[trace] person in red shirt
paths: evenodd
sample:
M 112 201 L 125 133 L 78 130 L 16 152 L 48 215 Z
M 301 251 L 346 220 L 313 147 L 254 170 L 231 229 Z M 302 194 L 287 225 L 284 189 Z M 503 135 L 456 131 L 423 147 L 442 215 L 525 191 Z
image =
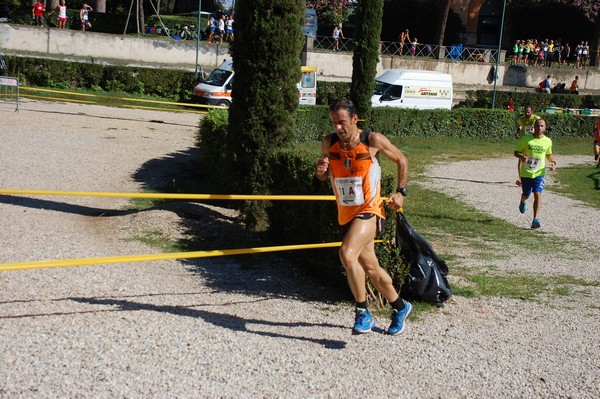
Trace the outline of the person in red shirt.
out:
M 578 81 L 579 77 L 577 76 L 575 76 L 575 78 L 572 82 L 570 88 L 570 93 L 576 95 L 580 94 L 579 93 Z
M 37 3 L 33 6 L 32 11 L 32 16 L 35 20 L 35 25 L 39 27 L 43 27 L 44 19 L 44 12 L 46 11 L 45 6 L 42 4 L 42 0 L 37 0 Z

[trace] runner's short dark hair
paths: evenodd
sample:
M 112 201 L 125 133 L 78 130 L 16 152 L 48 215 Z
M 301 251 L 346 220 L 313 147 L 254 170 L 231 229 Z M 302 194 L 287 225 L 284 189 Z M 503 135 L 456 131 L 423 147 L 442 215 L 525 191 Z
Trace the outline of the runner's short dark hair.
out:
M 331 103 L 329 108 L 330 112 L 335 112 L 341 109 L 343 109 L 347 111 L 350 117 L 352 117 L 356 114 L 356 110 L 355 106 L 351 100 L 347 99 L 340 99 Z

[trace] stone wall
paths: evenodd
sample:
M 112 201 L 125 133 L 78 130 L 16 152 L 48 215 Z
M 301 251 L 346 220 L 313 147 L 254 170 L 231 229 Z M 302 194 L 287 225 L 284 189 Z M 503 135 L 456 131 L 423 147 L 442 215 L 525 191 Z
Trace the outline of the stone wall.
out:
M 98 33 L 91 31 L 62 30 L 7 24 L 0 24 L 0 52 L 7 54 L 57 58 L 92 62 L 165 67 L 192 70 L 196 69 L 196 41 L 178 41 L 163 37 L 152 38 Z M 405 56 L 382 56 L 378 68 L 378 74 L 390 68 L 432 70 L 451 74 L 455 84 L 479 87 L 483 89 L 492 89 L 494 85 L 493 76 L 494 64 L 484 63 L 416 58 Z M 508 67 L 500 65 L 496 86 L 525 87 L 533 88 L 550 73 L 554 82 L 561 81 L 570 83 L 575 75 L 579 75 L 580 90 L 600 90 L 600 73 L 597 68 L 580 70 L 570 68 Z M 322 51 L 307 51 L 301 55 L 305 65 L 317 66 L 320 79 L 328 81 L 350 81 L 352 73 L 352 54 L 343 52 L 330 52 Z M 213 68 L 229 57 L 227 45 L 219 45 L 200 42 L 197 55 L 199 67 Z

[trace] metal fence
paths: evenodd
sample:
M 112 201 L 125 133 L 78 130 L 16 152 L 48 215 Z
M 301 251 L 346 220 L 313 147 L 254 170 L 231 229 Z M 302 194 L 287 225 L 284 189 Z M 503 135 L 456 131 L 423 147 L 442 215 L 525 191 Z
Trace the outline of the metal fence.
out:
M 473 47 L 465 47 L 461 44 L 457 44 L 449 46 L 440 46 L 431 44 L 413 43 L 405 43 L 402 47 L 399 42 L 388 42 L 382 41 L 380 44 L 380 52 L 384 55 L 426 58 L 441 59 L 456 61 L 495 63 L 498 55 L 498 49 L 489 49 Z M 312 48 L 316 50 L 335 51 L 335 40 L 331 37 L 318 36 L 314 39 Z M 344 39 L 340 39 L 338 45 L 338 51 L 345 52 L 353 52 L 355 47 L 354 41 L 351 37 Z
M 14 102 L 15 111 L 18 111 L 19 103 L 19 82 L 17 78 L 11 77 L 0 77 L 0 103 L 4 103 L 12 105 Z

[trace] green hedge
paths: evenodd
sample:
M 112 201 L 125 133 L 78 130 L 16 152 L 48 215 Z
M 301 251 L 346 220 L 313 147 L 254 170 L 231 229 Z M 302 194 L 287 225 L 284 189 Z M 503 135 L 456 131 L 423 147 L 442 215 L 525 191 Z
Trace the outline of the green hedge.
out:
M 143 95 L 174 101 L 190 101 L 194 84 L 194 73 L 164 69 L 117 66 L 111 66 L 54 60 L 22 57 L 5 57 L 8 70 L 8 75 L 18 77 L 21 85 L 37 86 L 67 90 L 80 89 L 88 89 L 97 91 L 120 92 Z
M 541 111 L 550 106 L 565 108 L 581 109 L 590 108 L 600 108 L 600 95 L 582 95 L 560 94 L 551 93 L 549 94 L 532 92 L 519 92 L 497 91 L 496 95 L 495 108 L 507 109 L 509 102 L 509 98 L 512 97 L 514 106 L 517 111 L 521 111 L 525 105 L 531 105 L 535 111 Z M 467 91 L 467 99 L 461 103 L 460 106 L 480 108 L 491 108 L 492 96 L 490 90 L 479 90 L 475 91 Z
M 317 105 L 328 105 L 337 100 L 341 98 L 350 98 L 350 83 L 344 82 L 336 82 L 318 81 L 317 88 Z
M 518 117 L 523 114 L 502 109 L 458 108 L 451 110 L 420 110 L 383 107 L 373 109 L 372 120 L 366 122 L 366 126 L 374 131 L 381 132 L 389 136 L 459 137 L 472 138 L 478 138 L 484 140 L 500 140 L 513 137 Z M 327 106 L 306 106 L 300 108 L 296 115 L 295 138 L 298 143 L 319 141 L 322 136 L 332 130 Z M 571 114 L 547 114 L 538 113 L 548 121 L 548 135 L 554 137 L 586 137 L 592 129 L 596 118 L 584 117 Z

